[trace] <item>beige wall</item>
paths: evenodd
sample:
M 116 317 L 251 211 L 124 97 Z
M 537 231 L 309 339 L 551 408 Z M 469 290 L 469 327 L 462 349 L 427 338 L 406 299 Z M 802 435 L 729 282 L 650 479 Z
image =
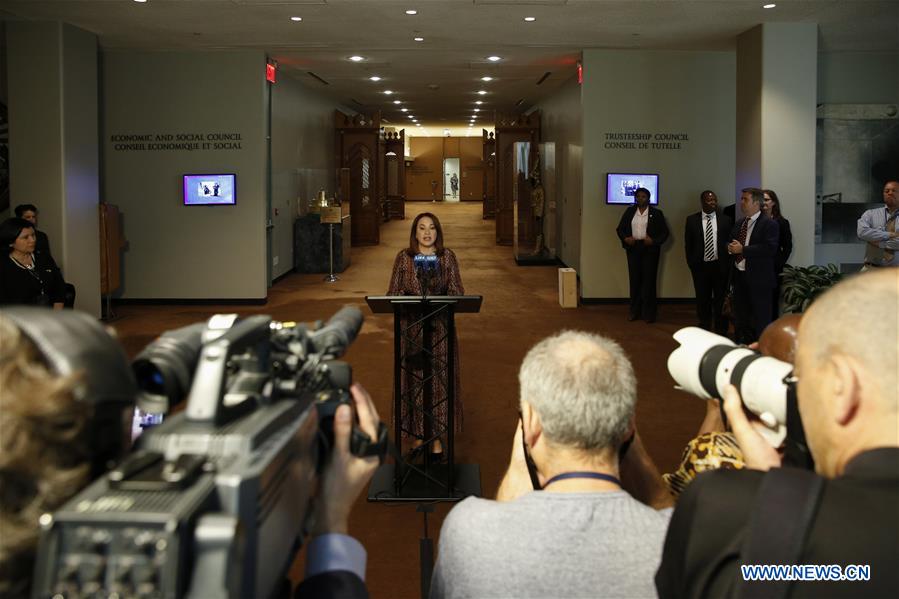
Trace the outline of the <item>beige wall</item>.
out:
M 580 262 L 580 226 L 583 185 L 582 167 L 583 125 L 581 90 L 576 77 L 572 77 L 558 92 L 537 107 L 542 112 L 541 129 L 542 141 L 555 143 L 556 185 L 554 192 L 556 203 L 556 251 L 562 261 L 568 266 L 579 270 Z
M 781 202 L 782 213 L 790 222 L 793 238 L 793 250 L 788 262 L 795 265 L 814 264 L 816 113 L 817 29 L 816 24 L 773 23 L 758 26 L 740 35 L 737 48 L 737 163 L 736 192 L 745 187 L 769 188 L 775 190 Z
M 460 200 L 465 201 L 483 201 L 483 178 L 484 174 L 483 151 L 483 141 L 481 137 L 462 137 L 458 138 L 460 145 Z
M 48 234 L 53 255 L 63 271 L 66 280 L 74 285 L 77 291 L 76 308 L 100 317 L 99 219 L 98 98 L 97 39 L 94 34 L 60 22 L 7 22 L 11 184 L 10 207 L 23 203 L 32 203 L 38 206 L 40 214 L 39 228 Z
M 304 212 L 309 201 L 322 188 L 331 196 L 336 192 L 336 174 L 334 162 L 334 110 L 338 109 L 349 115 L 352 111 L 326 99 L 287 74 L 279 73 L 277 83 L 271 86 L 272 188 L 272 277 L 278 277 L 293 269 L 293 223 L 301 208 Z
M 440 199 L 442 192 L 442 182 L 443 138 L 437 137 L 413 137 L 409 139 L 410 145 L 410 158 L 415 159 L 411 167 L 406 169 L 406 201 L 432 200 Z M 436 181 L 436 187 L 432 188 L 432 181 Z
M 265 56 L 261 51 L 197 52 L 122 51 L 107 51 L 103 58 L 104 83 L 103 158 L 105 176 L 103 195 L 108 202 L 121 206 L 128 249 L 124 256 L 124 298 L 229 299 L 261 299 L 266 297 L 266 130 L 267 96 L 264 74 Z M 219 149 L 144 151 L 117 151 L 110 136 L 133 134 L 183 134 L 240 133 L 240 150 Z M 189 173 L 237 173 L 236 206 L 188 207 L 182 205 L 182 175 Z
M 882 52 L 822 52 L 818 54 L 817 75 L 817 103 L 822 104 L 841 103 L 860 104 L 899 103 L 899 59 L 899 52 L 886 53 Z
M 693 297 L 692 281 L 684 259 L 683 229 L 686 216 L 699 210 L 699 193 L 706 188 L 715 190 L 723 204 L 729 203 L 735 180 L 735 54 L 726 52 L 668 52 L 584 50 L 584 82 L 581 92 L 583 111 L 583 203 L 581 225 L 580 271 L 583 298 L 623 298 L 628 296 L 628 280 L 625 256 L 614 230 L 625 207 L 605 205 L 605 178 L 607 172 L 647 172 L 660 174 L 660 204 L 673 235 L 663 249 L 659 277 L 659 297 Z M 690 140 L 678 150 L 605 149 L 606 134 L 615 132 L 687 133 Z

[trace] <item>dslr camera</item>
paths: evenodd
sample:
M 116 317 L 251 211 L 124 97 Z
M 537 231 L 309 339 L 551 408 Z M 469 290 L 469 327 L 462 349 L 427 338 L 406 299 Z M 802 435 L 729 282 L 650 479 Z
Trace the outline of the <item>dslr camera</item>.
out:
M 721 398 L 728 383 L 734 385 L 742 398 L 743 406 L 764 425 L 758 430 L 771 445 L 784 450 L 784 464 L 806 468 L 814 467 L 798 410 L 793 365 L 736 344 L 728 338 L 714 334 L 697 327 L 685 327 L 672 336 L 681 345 L 671 353 L 667 363 L 669 372 L 676 382 L 677 388 L 704 399 Z
M 207 322 L 165 333 L 142 352 L 132 365 L 137 407 L 148 413 L 162 412 L 186 399 L 186 408 L 140 435 L 132 453 L 54 512 L 41 518 L 42 530 L 32 587 L 33 597 L 130 597 L 153 598 L 270 597 L 283 593 L 287 571 L 301 545 L 316 480 L 332 450 L 334 413 L 340 404 L 354 405 L 348 391 L 351 381 L 351 366 L 337 360 L 354 340 L 363 322 L 360 310 L 346 306 L 324 324 L 306 325 L 275 321 L 266 316 L 215 315 Z M 375 440 L 354 425 L 350 448 L 357 456 L 385 455 L 388 431 L 382 422 Z

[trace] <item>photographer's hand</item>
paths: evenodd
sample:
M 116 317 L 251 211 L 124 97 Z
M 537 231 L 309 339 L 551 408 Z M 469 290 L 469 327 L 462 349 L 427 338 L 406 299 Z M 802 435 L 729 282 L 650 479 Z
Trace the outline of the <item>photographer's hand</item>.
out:
M 334 421 L 334 449 L 321 479 L 315 506 L 313 536 L 329 533 L 347 533 L 349 515 L 356 498 L 372 477 L 379 464 L 378 456 L 361 458 L 352 454 L 350 448 L 350 440 L 352 428 L 352 411 L 348 405 L 341 405 L 336 411 Z M 360 384 L 353 384 L 350 391 L 354 401 L 360 429 L 373 439 L 377 439 L 379 419 L 376 409 L 367 391 Z
M 746 468 L 765 471 L 773 467 L 781 467 L 781 459 L 777 452 L 759 433 L 750 422 L 743 410 L 742 400 L 736 388 L 732 385 L 728 385 L 724 392 L 724 409 L 731 429 L 743 454 L 743 458 Z
M 522 440 L 523 431 L 520 419 L 513 440 L 510 464 L 497 492 L 496 501 L 511 501 L 526 493 L 534 490 L 527 467 Z

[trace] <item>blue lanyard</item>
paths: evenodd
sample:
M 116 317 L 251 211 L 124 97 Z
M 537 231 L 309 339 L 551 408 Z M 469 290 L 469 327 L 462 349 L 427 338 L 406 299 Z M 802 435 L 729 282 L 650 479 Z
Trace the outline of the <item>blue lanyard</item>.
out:
M 562 480 L 580 478 L 602 480 L 621 486 L 621 483 L 619 479 L 611 475 L 597 472 L 587 471 L 575 471 L 558 474 L 547 481 L 543 486 L 544 489 L 553 483 Z

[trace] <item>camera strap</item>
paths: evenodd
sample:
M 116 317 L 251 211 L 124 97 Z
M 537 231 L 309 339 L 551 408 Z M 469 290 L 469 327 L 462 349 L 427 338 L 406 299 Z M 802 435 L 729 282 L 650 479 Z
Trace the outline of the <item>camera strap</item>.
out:
M 389 442 L 388 427 L 382 422 L 378 423 L 377 440 L 372 440 L 369 435 L 354 426 L 352 430 L 351 441 L 351 452 L 358 457 L 364 457 L 377 456 L 379 459 L 379 463 L 383 464 L 387 453 L 390 446 Z
M 762 480 L 750 518 L 746 537 L 741 548 L 741 565 L 775 564 L 787 566 L 796 565 L 799 560 L 819 505 L 824 480 L 811 471 L 787 467 L 771 469 Z M 791 581 L 785 580 L 761 582 L 751 581 L 738 577 L 735 596 L 739 599 L 781 599 L 789 596 Z

